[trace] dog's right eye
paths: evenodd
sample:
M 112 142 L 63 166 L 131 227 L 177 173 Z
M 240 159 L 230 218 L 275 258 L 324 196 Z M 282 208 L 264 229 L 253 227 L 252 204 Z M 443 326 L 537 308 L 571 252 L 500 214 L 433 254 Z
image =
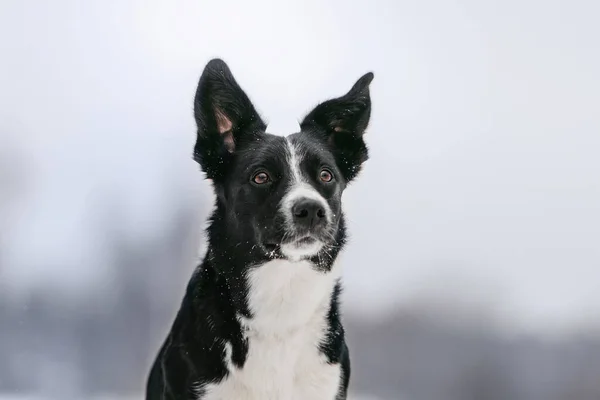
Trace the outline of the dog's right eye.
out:
M 253 177 L 252 180 L 255 184 L 260 185 L 267 183 L 270 181 L 269 175 L 265 172 L 258 172 L 260 173 L 256 173 Z

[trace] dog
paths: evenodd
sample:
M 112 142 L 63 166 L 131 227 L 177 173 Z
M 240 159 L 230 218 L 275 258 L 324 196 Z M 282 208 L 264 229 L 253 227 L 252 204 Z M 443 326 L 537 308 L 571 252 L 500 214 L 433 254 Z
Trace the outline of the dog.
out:
M 216 204 L 207 228 L 208 247 L 204 258 L 191 277 L 183 300 L 170 331 L 158 353 L 147 380 L 146 400 L 345 400 L 347 396 L 350 373 L 350 359 L 340 315 L 341 273 L 338 257 L 347 240 L 341 197 L 344 190 L 357 176 L 368 157 L 368 150 L 363 137 L 369 123 L 371 108 L 369 86 L 375 75 L 370 72 L 361 77 L 345 95 L 320 103 L 300 122 L 300 131 L 285 137 L 266 133 L 266 125 L 224 61 L 214 58 L 206 66 L 200 78 L 194 101 L 194 115 L 198 130 L 193 156 L 214 188 Z

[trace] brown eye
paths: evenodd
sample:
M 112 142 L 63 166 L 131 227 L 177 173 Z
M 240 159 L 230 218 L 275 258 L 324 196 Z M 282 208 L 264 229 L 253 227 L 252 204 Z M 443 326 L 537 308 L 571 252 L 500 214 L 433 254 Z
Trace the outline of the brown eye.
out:
M 265 172 L 258 172 L 260 173 L 255 174 L 252 180 L 254 183 L 260 185 L 269 182 L 269 177 L 267 173 Z
M 328 170 L 327 169 L 323 169 L 320 173 L 319 178 L 320 176 L 320 180 L 327 183 L 328 182 L 332 181 L 333 177 L 332 173 Z

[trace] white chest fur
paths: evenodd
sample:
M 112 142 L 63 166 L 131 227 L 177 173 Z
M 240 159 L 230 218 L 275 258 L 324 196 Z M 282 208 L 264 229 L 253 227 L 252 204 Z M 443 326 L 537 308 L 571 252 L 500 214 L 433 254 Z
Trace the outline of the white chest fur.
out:
M 340 385 L 341 369 L 339 365 L 330 365 L 318 348 L 326 333 L 326 319 L 332 292 L 339 275 L 338 266 L 327 273 L 316 271 L 308 261 L 294 262 L 275 260 L 252 269 L 249 275 L 250 287 L 248 301 L 253 316 L 252 320 L 240 319 L 243 325 L 247 327 L 248 353 L 244 367 L 239 369 L 230 362 L 228 350 L 228 376 L 220 382 L 208 385 L 201 400 L 335 400 Z

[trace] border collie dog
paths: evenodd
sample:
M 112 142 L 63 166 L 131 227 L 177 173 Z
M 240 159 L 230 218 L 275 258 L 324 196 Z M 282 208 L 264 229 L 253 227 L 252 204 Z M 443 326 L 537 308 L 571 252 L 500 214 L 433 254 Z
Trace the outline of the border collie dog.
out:
M 177 316 L 151 370 L 147 384 L 146 400 L 343 400 L 347 398 L 350 364 L 339 308 L 341 270 L 336 260 L 347 239 L 341 201 L 342 192 L 357 175 L 368 155 L 363 136 L 371 114 L 369 87 L 374 74 L 368 73 L 361 77 L 346 95 L 320 103 L 300 123 L 300 132 L 284 137 L 266 133 L 266 125 L 223 61 L 216 58 L 207 64 L 199 81 L 193 105 L 198 134 L 193 156 L 215 188 L 216 206 L 207 227 L 208 247 L 205 257 L 192 276 Z

